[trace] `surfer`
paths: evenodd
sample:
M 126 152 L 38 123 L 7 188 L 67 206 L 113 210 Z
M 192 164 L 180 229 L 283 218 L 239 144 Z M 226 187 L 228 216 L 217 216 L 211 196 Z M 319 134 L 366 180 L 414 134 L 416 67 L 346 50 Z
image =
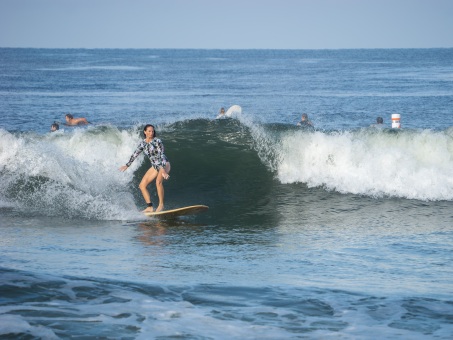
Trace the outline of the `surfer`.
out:
M 155 212 L 163 211 L 164 207 L 164 192 L 163 179 L 167 180 L 169 179 L 170 163 L 164 153 L 164 146 L 161 140 L 156 137 L 154 125 L 146 124 L 143 131 L 145 138 L 138 146 L 126 165 L 120 167 L 119 170 L 123 172 L 127 169 L 142 151 L 146 154 L 150 160 L 151 164 L 151 168 L 147 171 L 140 182 L 139 187 L 145 200 L 147 207 L 143 212 L 153 212 L 153 205 L 147 187 L 153 180 L 156 180 L 156 187 L 159 200 L 159 204 Z
M 81 117 L 79 118 L 74 118 L 73 115 L 68 113 L 68 114 L 65 115 L 66 123 L 66 125 L 74 126 L 75 125 L 81 125 L 88 124 L 88 120 L 87 122 L 86 118 Z
M 301 117 L 301 121 L 297 123 L 297 126 L 306 127 L 313 127 L 313 126 L 312 122 L 308 119 L 308 115 L 305 113 L 303 113 Z
M 225 111 L 226 110 L 222 107 L 220 110 L 220 111 L 217 117 L 215 118 L 217 119 L 221 119 L 226 118 Z

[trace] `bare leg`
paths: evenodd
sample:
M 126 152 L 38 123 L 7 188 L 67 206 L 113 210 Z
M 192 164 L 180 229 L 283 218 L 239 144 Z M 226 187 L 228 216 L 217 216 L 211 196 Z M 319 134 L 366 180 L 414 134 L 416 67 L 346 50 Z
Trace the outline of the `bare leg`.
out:
M 159 199 L 159 204 L 157 208 L 156 207 L 156 212 L 158 212 L 164 210 L 164 188 L 163 184 L 164 176 L 163 178 L 164 170 L 164 169 L 160 169 L 156 179 L 156 186 L 157 192 Z M 170 163 L 167 163 L 165 167 L 165 174 L 169 174 L 170 170 Z
M 158 174 L 157 170 L 152 167 L 145 173 L 145 174 L 141 181 L 139 185 L 139 189 L 141 190 L 143 197 L 146 203 L 150 203 L 151 201 L 150 195 L 147 189 L 147 186 L 156 178 Z M 143 211 L 146 212 L 153 212 L 153 208 L 152 207 L 148 207 Z

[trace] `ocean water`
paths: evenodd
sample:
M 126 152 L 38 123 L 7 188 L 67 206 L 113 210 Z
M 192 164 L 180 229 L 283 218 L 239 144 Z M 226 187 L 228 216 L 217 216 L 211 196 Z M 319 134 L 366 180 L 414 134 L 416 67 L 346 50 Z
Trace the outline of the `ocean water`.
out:
M 453 49 L 331 50 L 165 50 L 1 49 L 0 59 L 0 339 L 449 339 L 453 336 Z M 170 180 L 165 183 L 166 209 L 202 203 L 211 207 L 207 212 L 174 220 L 149 219 L 139 212 L 145 205 L 137 187 L 150 162 L 141 155 L 124 174 L 117 169 L 128 160 L 141 138 L 141 130 L 147 122 L 155 125 L 172 165 Z M 67 112 L 91 121 L 87 127 L 67 127 L 62 123 Z M 240 105 L 243 112 L 230 119 L 215 119 L 220 108 Z M 311 130 L 295 126 L 305 111 L 315 126 Z M 391 129 L 391 113 L 401 113 L 401 129 Z M 384 129 L 372 127 L 378 115 L 384 118 Z M 48 132 L 53 121 L 61 122 L 59 132 Z M 154 185 L 150 185 L 152 200 L 158 202 Z

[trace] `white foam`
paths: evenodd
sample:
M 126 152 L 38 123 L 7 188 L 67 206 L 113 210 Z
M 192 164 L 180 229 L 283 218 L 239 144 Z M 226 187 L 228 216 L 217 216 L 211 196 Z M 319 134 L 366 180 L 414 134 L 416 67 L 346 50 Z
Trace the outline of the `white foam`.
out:
M 0 335 L 9 336 L 15 333 L 25 333 L 37 338 L 44 339 L 59 339 L 54 332 L 50 329 L 44 326 L 38 325 L 32 325 L 19 315 L 4 314 L 0 316 Z
M 66 214 L 99 219 L 129 219 L 137 217 L 133 197 L 128 191 L 128 186 L 134 175 L 134 171 L 140 164 L 141 158 L 135 161 L 131 168 L 122 174 L 118 168 L 126 163 L 137 145 L 138 138 L 136 130 L 122 131 L 112 127 L 105 127 L 106 131 L 101 131 L 95 128 L 83 129 L 75 129 L 69 133 L 54 133 L 43 136 L 32 134 L 13 135 L 0 129 L 0 169 L 2 176 L 1 191 L 5 192 L 15 186 L 14 190 L 18 193 L 17 202 L 23 202 L 34 201 L 36 209 L 45 210 L 50 214 L 61 214 L 60 210 L 66 210 Z M 40 189 L 35 191 L 18 185 L 24 181 L 30 182 L 32 186 L 39 181 Z M 46 178 L 46 183 L 40 182 L 39 178 Z M 1 197 L 3 201 L 12 201 Z
M 310 187 L 320 186 L 344 193 L 361 194 L 375 196 L 391 196 L 425 200 L 453 200 L 453 139 L 450 131 L 436 132 L 428 130 L 420 131 L 380 131 L 362 130 L 354 132 L 343 132 L 328 134 L 323 132 L 307 133 L 296 131 L 284 135 L 277 151 L 279 155 L 278 178 L 282 183 L 304 182 Z

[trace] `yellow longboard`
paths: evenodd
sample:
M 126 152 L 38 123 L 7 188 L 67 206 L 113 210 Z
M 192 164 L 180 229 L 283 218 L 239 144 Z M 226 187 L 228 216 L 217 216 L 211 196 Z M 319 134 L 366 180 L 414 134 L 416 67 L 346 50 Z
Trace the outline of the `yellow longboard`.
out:
M 180 216 L 195 214 L 202 212 L 209 209 L 209 207 L 205 205 L 192 205 L 194 206 L 189 206 L 175 209 L 162 211 L 158 212 L 145 212 L 144 214 L 149 217 L 168 218 L 172 218 Z

